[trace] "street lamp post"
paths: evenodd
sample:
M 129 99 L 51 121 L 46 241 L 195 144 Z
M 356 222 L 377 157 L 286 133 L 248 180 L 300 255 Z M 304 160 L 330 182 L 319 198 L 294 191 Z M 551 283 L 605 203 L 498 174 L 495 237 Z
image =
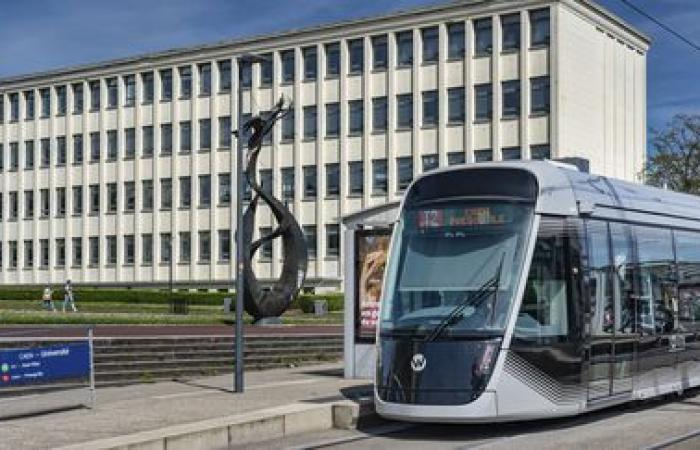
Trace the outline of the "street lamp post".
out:
M 236 305 L 235 332 L 235 377 L 234 384 L 236 393 L 244 393 L 244 360 L 243 311 L 244 307 L 243 250 L 243 196 L 247 182 L 245 178 L 243 169 L 245 148 L 245 136 L 242 129 L 243 121 L 243 95 L 242 80 L 243 68 L 246 64 L 250 64 L 252 74 L 252 64 L 266 61 L 268 59 L 257 55 L 245 54 L 237 57 L 238 77 L 237 83 L 238 97 L 238 131 L 233 133 L 237 138 L 237 157 L 236 178 L 237 184 L 236 207 Z

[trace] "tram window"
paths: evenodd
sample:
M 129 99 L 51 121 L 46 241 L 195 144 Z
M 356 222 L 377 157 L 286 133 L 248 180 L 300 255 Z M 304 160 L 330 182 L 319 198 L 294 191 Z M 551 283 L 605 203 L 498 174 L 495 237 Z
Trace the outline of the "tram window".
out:
M 678 272 L 678 314 L 681 329 L 688 331 L 700 331 L 700 233 L 676 231 L 675 236 L 676 252 Z
M 616 334 L 630 334 L 635 332 L 635 304 L 640 300 L 635 293 L 634 280 L 636 269 L 634 262 L 632 249 L 633 241 L 632 229 L 628 224 L 610 223 L 610 233 L 612 245 L 613 290 L 615 302 L 614 313 Z
M 589 309 L 591 316 L 591 335 L 598 336 L 612 334 L 614 330 L 614 304 L 613 300 L 609 242 L 607 223 L 598 221 L 587 221 L 586 230 L 588 241 L 588 279 L 590 300 Z
M 576 231 L 567 227 L 566 220 L 542 218 L 521 307 L 516 325 L 516 335 L 521 338 L 566 337 L 572 325 L 570 293 L 574 291 L 569 289 L 569 274 L 576 272 L 572 267 L 578 267 L 578 263 L 573 263 L 572 259 L 579 259 L 573 241 L 577 239 Z
M 675 327 L 675 318 L 678 307 L 675 294 L 676 288 L 675 272 L 673 263 L 674 257 L 671 231 L 658 228 L 635 226 L 634 231 L 637 244 L 638 256 L 638 272 L 635 276 L 638 284 L 638 292 L 630 299 L 637 303 L 634 306 L 633 327 L 637 332 L 644 334 L 671 333 Z M 622 327 L 629 326 L 623 322 Z

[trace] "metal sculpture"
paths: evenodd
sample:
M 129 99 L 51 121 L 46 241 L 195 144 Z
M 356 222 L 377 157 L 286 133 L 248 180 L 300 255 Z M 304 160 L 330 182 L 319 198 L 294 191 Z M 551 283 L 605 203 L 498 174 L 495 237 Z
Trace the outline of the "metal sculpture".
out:
M 243 242 L 244 309 L 251 315 L 256 323 L 279 323 L 279 317 L 290 305 L 303 285 L 306 275 L 308 256 L 306 242 L 302 231 L 297 221 L 285 205 L 261 187 L 257 180 L 257 162 L 264 137 L 271 132 L 276 122 L 290 112 L 292 105 L 287 105 L 282 96 L 271 112 L 263 116 L 254 117 L 243 125 L 243 133 L 253 132 L 248 141 L 248 151 L 245 176 L 254 194 L 243 215 Z M 252 264 L 253 258 L 259 247 L 277 238 L 281 238 L 283 245 L 283 262 L 280 276 L 269 289 L 264 289 L 253 271 Z M 256 211 L 260 200 L 268 205 L 278 225 L 272 232 L 253 241 Z

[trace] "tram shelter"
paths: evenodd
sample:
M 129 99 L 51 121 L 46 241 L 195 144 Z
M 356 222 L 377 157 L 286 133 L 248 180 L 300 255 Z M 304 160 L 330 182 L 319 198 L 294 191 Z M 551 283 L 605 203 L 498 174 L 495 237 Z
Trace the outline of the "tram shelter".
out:
M 400 203 L 397 201 L 368 208 L 344 217 L 341 222 L 344 236 L 344 290 L 345 294 L 344 335 L 344 378 L 372 378 L 374 375 L 376 356 L 375 346 L 378 311 L 390 237 L 393 225 L 398 215 Z

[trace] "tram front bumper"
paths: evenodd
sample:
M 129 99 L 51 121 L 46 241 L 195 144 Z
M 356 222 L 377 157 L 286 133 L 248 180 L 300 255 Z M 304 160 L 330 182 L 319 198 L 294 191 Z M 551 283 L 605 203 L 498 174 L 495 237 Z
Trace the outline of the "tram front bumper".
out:
M 395 403 L 382 401 L 375 391 L 375 410 L 381 416 L 388 419 L 411 422 L 440 423 L 474 423 L 489 422 L 498 418 L 496 393 L 487 390 L 476 399 L 468 404 L 458 405 L 432 405 Z

